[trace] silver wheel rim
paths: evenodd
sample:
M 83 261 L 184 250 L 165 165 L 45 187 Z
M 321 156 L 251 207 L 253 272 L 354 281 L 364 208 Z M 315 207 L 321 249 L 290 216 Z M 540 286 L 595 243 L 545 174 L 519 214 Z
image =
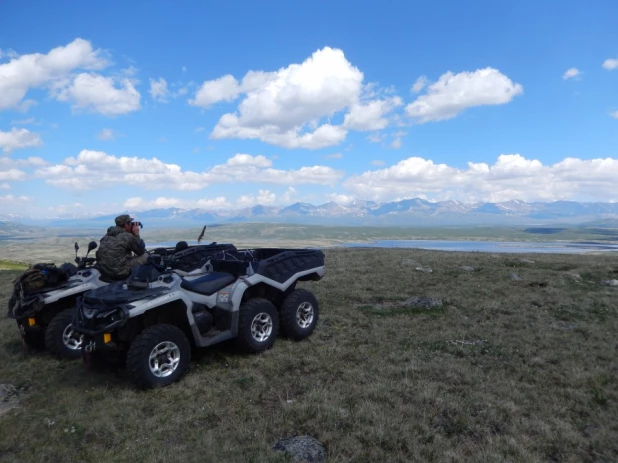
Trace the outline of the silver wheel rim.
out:
M 72 350 L 77 350 L 81 349 L 83 339 L 83 335 L 79 335 L 75 332 L 70 324 L 64 329 L 62 337 L 64 345 L 68 348 Z
M 314 316 L 314 312 L 312 304 L 308 302 L 304 302 L 299 305 L 296 314 L 296 320 L 298 325 L 302 328 L 306 328 L 310 326 L 313 320 Z
M 153 348 L 149 356 L 149 367 L 151 372 L 157 377 L 162 378 L 171 375 L 178 367 L 180 360 L 180 350 L 176 344 L 170 341 L 166 341 L 158 344 Z
M 267 340 L 270 336 L 272 332 L 273 326 L 273 322 L 271 316 L 268 314 L 263 312 L 256 315 L 253 320 L 251 324 L 251 334 L 254 340 L 258 342 L 263 342 Z

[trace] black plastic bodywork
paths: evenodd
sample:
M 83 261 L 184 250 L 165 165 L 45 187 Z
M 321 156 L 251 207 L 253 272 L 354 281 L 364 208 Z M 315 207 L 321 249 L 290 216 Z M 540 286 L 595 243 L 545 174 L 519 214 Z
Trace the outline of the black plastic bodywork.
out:
M 166 287 L 135 289 L 126 288 L 124 282 L 117 282 L 90 291 L 77 301 L 77 308 L 74 312 L 72 326 L 77 331 L 92 336 L 115 329 L 125 324 L 129 317 L 128 306 L 132 302 L 139 300 L 155 298 L 166 293 Z M 91 314 L 91 318 L 85 317 L 85 310 Z M 100 317 L 103 313 L 107 316 Z

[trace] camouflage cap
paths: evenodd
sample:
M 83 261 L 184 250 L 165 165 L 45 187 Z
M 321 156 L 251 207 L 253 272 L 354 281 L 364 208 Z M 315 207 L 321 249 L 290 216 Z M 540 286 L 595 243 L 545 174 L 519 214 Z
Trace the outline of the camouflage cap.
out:
M 127 223 L 133 220 L 134 219 L 127 214 L 123 214 L 121 215 L 120 215 L 115 218 L 115 222 L 117 226 L 122 227 Z

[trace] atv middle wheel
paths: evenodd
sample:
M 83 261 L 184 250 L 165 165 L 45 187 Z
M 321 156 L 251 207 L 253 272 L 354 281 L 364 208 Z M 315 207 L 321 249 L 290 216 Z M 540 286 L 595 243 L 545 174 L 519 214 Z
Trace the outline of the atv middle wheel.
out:
M 269 349 L 274 343 L 279 331 L 279 315 L 276 308 L 273 303 L 266 299 L 262 298 L 254 298 L 242 304 L 240 308 L 239 327 L 237 340 L 237 344 L 240 350 L 249 353 L 257 353 Z
M 309 336 L 314 330 L 318 321 L 319 315 L 319 305 L 315 296 L 309 291 L 305 289 L 294 289 L 284 300 L 281 307 L 281 331 L 283 336 L 296 340 L 300 340 Z
M 76 359 L 81 357 L 81 348 L 83 336 L 74 331 L 71 325 L 73 309 L 65 309 L 54 317 L 48 326 L 45 333 L 45 343 L 47 350 L 61 359 Z
M 167 386 L 183 377 L 188 370 L 191 356 L 191 346 L 184 332 L 176 326 L 168 324 L 158 324 L 147 328 L 138 335 L 129 348 L 126 361 L 129 378 L 137 386 L 143 389 Z

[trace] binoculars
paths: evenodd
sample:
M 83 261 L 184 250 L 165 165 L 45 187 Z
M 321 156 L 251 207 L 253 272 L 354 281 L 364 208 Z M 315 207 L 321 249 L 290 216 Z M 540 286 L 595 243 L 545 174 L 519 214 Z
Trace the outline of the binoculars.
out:
M 141 222 L 137 221 L 133 222 L 131 222 L 131 226 L 134 226 L 132 225 L 136 224 L 141 228 L 143 228 L 143 224 Z

